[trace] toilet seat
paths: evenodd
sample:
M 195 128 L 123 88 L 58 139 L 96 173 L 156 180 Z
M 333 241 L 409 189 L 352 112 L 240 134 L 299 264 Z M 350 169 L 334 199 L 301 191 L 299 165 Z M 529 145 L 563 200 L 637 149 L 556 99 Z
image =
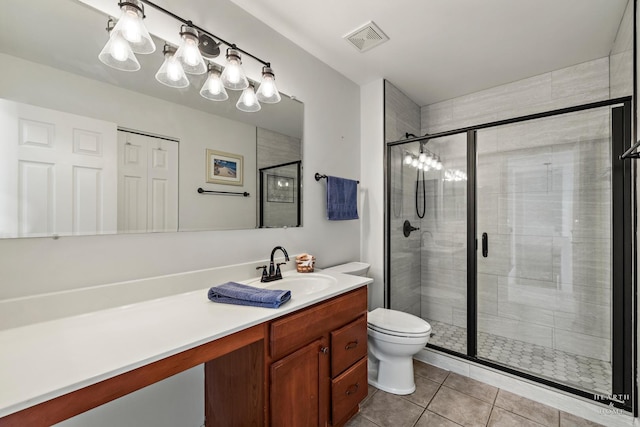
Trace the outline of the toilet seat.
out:
M 368 324 L 368 328 L 377 332 L 389 335 L 401 337 L 411 337 L 415 338 L 429 336 L 431 331 L 431 327 L 428 322 L 416 316 L 395 310 L 381 308 L 377 308 L 369 313 L 367 318 Z

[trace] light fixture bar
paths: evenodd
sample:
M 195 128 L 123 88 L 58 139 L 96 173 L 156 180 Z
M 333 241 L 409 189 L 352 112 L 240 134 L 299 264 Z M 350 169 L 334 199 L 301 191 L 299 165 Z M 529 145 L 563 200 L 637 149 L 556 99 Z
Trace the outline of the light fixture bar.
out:
M 186 25 L 188 25 L 194 28 L 199 32 L 203 33 L 216 40 L 228 46 L 229 47 L 238 51 L 245 55 L 246 55 L 261 63 L 265 66 L 270 67 L 270 63 L 265 61 L 246 51 L 242 49 L 237 47 L 234 43 L 231 43 L 223 39 L 192 23 L 192 21 L 187 20 L 160 6 L 148 0 L 139 0 L 143 3 L 172 17 Z

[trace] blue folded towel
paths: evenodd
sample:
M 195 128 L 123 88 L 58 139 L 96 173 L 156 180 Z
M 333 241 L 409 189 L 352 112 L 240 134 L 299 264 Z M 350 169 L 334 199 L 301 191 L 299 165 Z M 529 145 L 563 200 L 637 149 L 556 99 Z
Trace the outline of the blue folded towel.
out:
M 358 219 L 357 204 L 357 181 L 353 180 L 335 177 L 331 176 L 327 176 L 327 218 L 330 220 L 343 220 Z
M 277 308 L 291 299 L 291 292 L 287 290 L 275 290 L 258 288 L 233 282 L 228 282 L 221 285 L 210 288 L 208 294 L 208 298 L 213 302 L 252 306 L 271 308 Z

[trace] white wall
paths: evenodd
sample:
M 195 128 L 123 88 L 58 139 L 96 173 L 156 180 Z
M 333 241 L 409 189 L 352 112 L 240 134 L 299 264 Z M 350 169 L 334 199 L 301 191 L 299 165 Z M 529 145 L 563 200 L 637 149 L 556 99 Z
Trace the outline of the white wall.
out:
M 256 20 L 248 16 L 231 3 L 221 2 L 207 20 L 214 29 L 214 21 L 220 21 L 220 33 L 232 39 L 235 34 L 226 17 L 231 16 L 240 28 L 251 26 L 251 37 L 242 43 L 245 48 L 267 57 L 278 66 L 278 80 L 282 89 L 296 96 L 305 103 L 305 119 L 303 156 L 305 173 L 303 179 L 305 198 L 303 215 L 305 227 L 283 230 L 253 230 L 106 236 L 94 236 L 53 239 L 21 239 L 0 241 L 0 279 L 3 297 L 14 297 L 101 284 L 170 273 L 211 267 L 265 258 L 274 246 L 280 244 L 292 253 L 305 252 L 314 254 L 320 267 L 360 258 L 360 221 L 342 221 L 329 223 L 325 218 L 325 187 L 313 179 L 314 171 L 359 179 L 360 162 L 359 89 L 356 85 Z
M 384 141 L 384 80 L 380 79 L 360 87 L 360 98 L 361 106 L 361 167 L 362 172 L 360 181 L 361 215 L 361 260 L 370 264 L 369 276 L 375 280 L 369 288 L 369 309 L 384 306 L 384 238 L 385 234 L 384 213 L 385 208 L 384 189 L 384 173 L 385 168 L 384 157 L 385 146 Z
M 196 11 L 174 10 L 197 21 L 204 27 L 271 61 L 275 68 L 280 89 L 305 103 L 303 156 L 304 166 L 304 204 L 303 208 L 304 228 L 197 232 L 75 237 L 54 240 L 49 238 L 0 240 L 0 287 L 6 295 L 17 296 L 90 286 L 113 282 L 251 261 L 267 258 L 273 246 L 282 245 L 291 253 L 307 252 L 316 255 L 318 267 L 360 259 L 360 228 L 366 217 L 366 207 L 361 208 L 362 220 L 327 222 L 325 212 L 325 184 L 314 181 L 313 174 L 318 172 L 358 179 L 371 187 L 382 188 L 382 180 L 360 175 L 360 99 L 358 86 L 227 1 L 217 1 L 214 7 Z M 167 403 L 161 400 L 136 408 L 141 411 L 153 411 Z M 200 399 L 199 384 L 193 382 L 194 399 Z M 376 201 L 377 216 L 382 216 L 382 204 Z M 182 2 L 174 7 L 193 8 L 191 3 Z M 382 265 L 382 242 L 378 242 L 380 260 L 377 265 Z M 187 420 L 189 407 L 174 408 L 184 412 Z M 375 174 L 382 176 L 382 163 L 380 167 Z M 374 104 L 381 110 L 381 98 Z

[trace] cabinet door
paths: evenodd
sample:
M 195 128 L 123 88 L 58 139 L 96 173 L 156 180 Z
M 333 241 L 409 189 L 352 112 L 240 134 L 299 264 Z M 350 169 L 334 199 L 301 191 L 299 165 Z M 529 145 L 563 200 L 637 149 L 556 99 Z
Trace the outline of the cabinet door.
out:
M 276 362 L 271 365 L 271 383 L 270 387 L 271 419 L 273 427 L 292 426 L 290 427 L 321 426 L 326 424 L 325 408 L 326 404 L 324 392 L 329 383 L 328 370 L 329 361 L 327 353 L 322 351 L 327 348 L 327 340 L 323 338 L 315 341 L 303 347 L 286 357 Z

